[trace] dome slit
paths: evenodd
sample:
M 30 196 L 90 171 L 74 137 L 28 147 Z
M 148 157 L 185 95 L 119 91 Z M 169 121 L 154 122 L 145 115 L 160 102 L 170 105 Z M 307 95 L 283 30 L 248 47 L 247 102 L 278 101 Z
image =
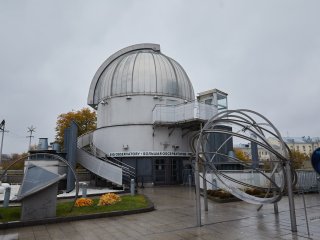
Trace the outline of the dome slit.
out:
M 164 55 L 166 59 L 167 59 L 173 70 L 174 74 L 175 83 L 176 83 L 175 89 L 175 93 L 182 96 L 183 95 L 179 94 L 179 89 L 178 78 L 175 67 L 174 67 L 173 63 L 172 63 L 170 58 L 165 55 Z
M 137 58 L 140 53 L 141 52 L 138 52 L 134 55 L 136 55 L 134 59 L 134 61 L 132 71 L 132 79 L 131 83 L 132 81 L 131 86 L 131 93 L 133 93 L 134 89 L 133 91 L 134 85 L 134 78 L 135 66 Z
M 118 62 L 113 72 L 111 79 L 111 87 L 110 85 L 111 91 L 111 95 L 113 95 L 114 89 L 114 77 L 117 72 L 117 70 L 121 62 L 122 61 L 118 61 Z M 116 81 L 115 87 L 118 87 L 116 86 L 118 85 Z M 115 94 L 117 95 L 117 91 L 114 92 L 116 92 Z
M 153 59 L 154 65 L 155 78 L 156 82 L 155 86 L 156 88 L 155 87 L 155 92 L 158 92 L 158 86 L 157 71 L 157 67 L 155 62 L 155 58 L 153 53 L 151 53 Z

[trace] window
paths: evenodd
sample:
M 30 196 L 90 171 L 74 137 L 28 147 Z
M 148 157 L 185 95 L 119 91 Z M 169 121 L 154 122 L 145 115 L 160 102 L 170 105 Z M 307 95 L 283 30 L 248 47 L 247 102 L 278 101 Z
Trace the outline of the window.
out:
M 205 102 L 205 104 L 211 105 L 212 103 L 212 99 L 206 99 Z
M 305 150 L 306 152 L 306 150 L 305 146 L 302 146 L 304 152 Z

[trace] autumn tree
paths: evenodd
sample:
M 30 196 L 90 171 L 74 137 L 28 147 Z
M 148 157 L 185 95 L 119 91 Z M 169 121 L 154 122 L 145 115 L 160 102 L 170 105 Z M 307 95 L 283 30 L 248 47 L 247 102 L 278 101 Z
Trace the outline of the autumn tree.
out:
M 300 152 L 295 150 L 291 150 L 292 167 L 295 169 L 298 169 L 302 167 L 305 160 L 306 161 L 310 159 L 310 158 L 311 157 L 304 153 L 302 153 Z
M 250 162 L 251 160 L 247 154 L 243 151 L 239 149 L 235 148 L 234 150 L 235 156 L 236 158 L 242 161 L 246 162 Z
M 63 146 L 64 138 L 64 132 L 66 128 L 70 127 L 71 122 L 74 121 L 78 126 L 78 136 L 79 136 L 86 133 L 96 129 L 96 112 L 92 111 L 88 108 L 84 108 L 82 109 L 77 111 L 73 111 L 66 113 L 61 114 L 58 116 L 55 130 L 56 132 L 56 136 L 55 138 L 57 142 Z

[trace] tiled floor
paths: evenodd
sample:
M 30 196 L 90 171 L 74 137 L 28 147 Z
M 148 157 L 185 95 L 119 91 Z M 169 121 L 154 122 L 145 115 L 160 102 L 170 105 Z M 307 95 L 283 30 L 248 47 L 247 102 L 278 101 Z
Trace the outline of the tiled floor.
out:
M 142 193 L 146 194 L 155 204 L 157 210 L 152 212 L 140 214 L 91 220 L 87 220 L 64 223 L 12 229 L 4 230 L 0 231 L 0 240 L 9 239 L 57 239 L 61 240 L 72 239 L 137 239 L 141 240 L 150 239 L 164 239 L 168 240 L 175 239 L 244 239 L 248 240 L 253 239 L 307 239 L 308 237 L 303 206 L 301 197 L 295 195 L 296 210 L 298 229 L 298 234 L 291 234 L 290 221 L 287 198 L 285 197 L 280 201 L 279 206 L 280 211 L 278 215 L 273 214 L 273 205 L 266 205 L 257 213 L 257 206 L 243 202 L 223 203 L 216 203 L 209 201 L 209 212 L 202 212 L 202 227 L 196 227 L 195 211 L 194 190 L 187 187 L 157 187 L 138 190 Z M 320 239 L 320 194 L 307 194 L 306 201 L 310 232 L 310 238 L 315 239 Z

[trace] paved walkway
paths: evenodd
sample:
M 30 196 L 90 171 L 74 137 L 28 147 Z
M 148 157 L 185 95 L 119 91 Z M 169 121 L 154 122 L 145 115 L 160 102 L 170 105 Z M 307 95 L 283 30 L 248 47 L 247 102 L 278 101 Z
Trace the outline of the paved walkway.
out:
M 279 206 L 280 213 L 276 216 L 273 212 L 273 205 L 266 205 L 257 213 L 257 206 L 243 202 L 222 203 L 216 203 L 209 201 L 209 211 L 206 213 L 202 212 L 202 217 L 203 227 L 195 227 L 195 211 L 194 190 L 187 187 L 157 187 L 138 190 L 142 193 L 146 194 L 155 204 L 157 210 L 152 212 L 140 214 L 108 218 L 70 222 L 57 224 L 53 224 L 4 230 L 0 231 L 0 239 L 26 239 L 30 240 L 35 239 L 65 239 L 76 239 L 83 240 L 88 239 L 92 240 L 97 239 L 137 239 L 141 240 L 152 239 L 163 239 L 167 240 L 182 239 L 197 239 L 201 240 L 214 239 L 304 239 L 308 238 L 303 206 L 302 203 L 302 197 L 296 196 L 295 198 L 298 229 L 298 234 L 292 234 L 290 230 L 290 221 L 288 209 L 288 201 L 285 197 L 280 201 Z M 320 194 L 307 194 L 306 200 L 310 231 L 312 239 L 320 239 Z

